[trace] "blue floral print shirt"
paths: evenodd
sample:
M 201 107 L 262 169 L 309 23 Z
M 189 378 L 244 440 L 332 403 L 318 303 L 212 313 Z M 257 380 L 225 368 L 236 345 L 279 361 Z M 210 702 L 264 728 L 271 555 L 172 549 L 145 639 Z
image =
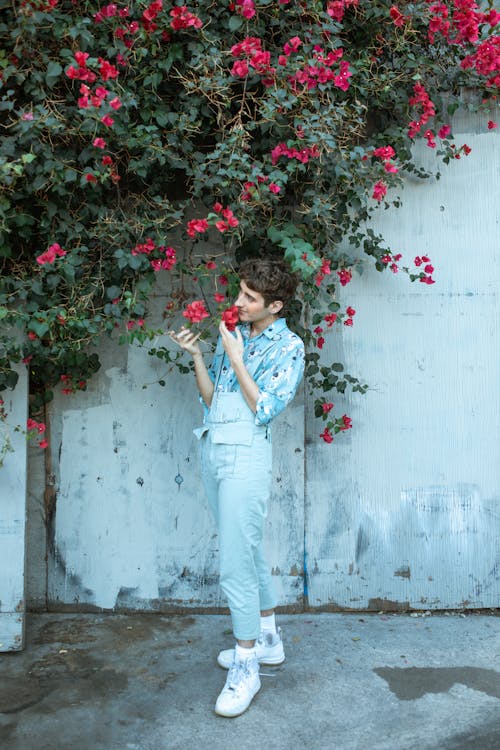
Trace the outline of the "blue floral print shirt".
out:
M 244 346 L 243 361 L 249 373 L 258 386 L 260 393 L 256 404 L 255 425 L 266 425 L 282 411 L 294 396 L 302 378 L 304 370 L 304 345 L 302 340 L 287 327 L 285 318 L 279 318 L 258 335 L 250 339 L 250 324 L 243 324 L 239 326 L 243 338 Z M 217 386 L 217 391 L 228 392 L 240 391 L 240 386 L 219 338 L 214 358 L 208 370 L 211 380 L 215 383 L 222 359 L 222 367 Z M 206 413 L 208 408 L 200 398 Z

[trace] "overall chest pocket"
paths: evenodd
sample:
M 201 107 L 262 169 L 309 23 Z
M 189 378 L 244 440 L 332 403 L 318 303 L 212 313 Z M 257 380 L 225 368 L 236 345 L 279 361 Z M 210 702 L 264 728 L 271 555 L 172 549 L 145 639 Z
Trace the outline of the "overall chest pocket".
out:
M 248 421 L 242 421 L 240 422 L 228 422 L 214 423 L 210 424 L 211 441 L 215 444 L 223 444 L 244 445 L 248 446 L 252 445 L 255 428 L 254 424 Z

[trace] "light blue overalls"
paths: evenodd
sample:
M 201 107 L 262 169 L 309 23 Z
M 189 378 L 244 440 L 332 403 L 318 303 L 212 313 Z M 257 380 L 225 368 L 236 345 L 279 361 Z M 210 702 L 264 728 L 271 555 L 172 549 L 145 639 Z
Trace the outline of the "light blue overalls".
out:
M 271 575 L 263 555 L 263 530 L 271 488 L 272 472 L 272 454 L 270 425 L 256 425 L 254 415 L 240 392 L 217 392 L 220 368 L 214 387 L 212 404 L 202 427 L 194 431 L 201 443 L 200 453 L 202 477 L 207 497 L 219 531 L 220 561 L 220 585 L 227 598 L 232 618 L 234 636 L 239 640 L 252 640 L 258 637 L 260 630 L 260 611 L 273 609 L 277 602 Z

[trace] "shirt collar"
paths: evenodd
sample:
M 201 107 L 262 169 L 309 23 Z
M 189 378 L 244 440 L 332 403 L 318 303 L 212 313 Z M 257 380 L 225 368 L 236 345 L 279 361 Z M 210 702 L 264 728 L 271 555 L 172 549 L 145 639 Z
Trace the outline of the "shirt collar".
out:
M 270 340 L 274 340 L 277 338 L 281 338 L 281 333 L 286 327 L 286 320 L 283 316 L 277 319 L 261 332 L 258 336 L 254 337 L 256 340 L 259 336 L 264 335 Z M 250 333 L 250 323 L 246 323 L 241 326 L 241 331 L 244 338 L 248 340 Z

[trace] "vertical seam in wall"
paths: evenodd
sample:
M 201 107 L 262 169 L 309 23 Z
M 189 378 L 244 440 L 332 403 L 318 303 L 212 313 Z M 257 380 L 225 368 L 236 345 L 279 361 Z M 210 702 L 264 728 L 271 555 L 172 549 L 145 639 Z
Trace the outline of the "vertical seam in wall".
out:
M 307 611 L 309 607 L 308 574 L 307 533 L 307 389 L 304 382 L 303 417 L 303 611 Z

